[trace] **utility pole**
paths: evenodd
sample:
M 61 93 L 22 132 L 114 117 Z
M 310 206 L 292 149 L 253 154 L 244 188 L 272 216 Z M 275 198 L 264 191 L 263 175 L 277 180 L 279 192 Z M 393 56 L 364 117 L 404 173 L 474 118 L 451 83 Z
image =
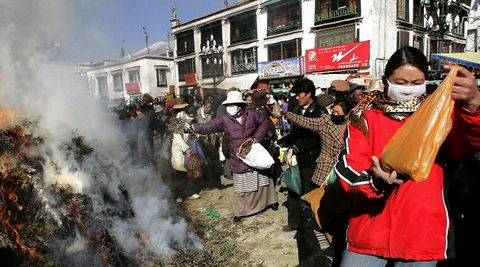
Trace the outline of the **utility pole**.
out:
M 147 50 L 147 55 L 149 54 L 149 50 L 148 39 L 148 34 L 146 30 L 145 26 L 143 26 L 144 33 L 146 46 Z

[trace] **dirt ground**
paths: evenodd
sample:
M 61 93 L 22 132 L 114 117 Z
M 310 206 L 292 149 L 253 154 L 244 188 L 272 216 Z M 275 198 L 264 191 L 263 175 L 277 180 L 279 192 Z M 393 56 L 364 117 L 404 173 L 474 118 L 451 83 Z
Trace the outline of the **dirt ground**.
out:
M 287 209 L 281 205 L 277 211 L 268 210 L 251 217 L 243 218 L 241 222 L 233 222 L 232 206 L 233 186 L 233 181 L 222 178 L 222 186 L 219 188 L 214 188 L 202 190 L 198 195 L 202 196 L 198 199 L 187 199 L 181 204 L 190 217 L 202 221 L 211 225 L 217 230 L 226 231 L 233 231 L 237 237 L 234 242 L 241 258 L 234 261 L 241 265 L 246 266 L 297 266 L 298 260 L 296 241 L 294 238 L 295 232 L 286 232 L 282 230 L 283 226 L 287 225 Z M 206 214 L 208 210 L 213 210 L 219 213 L 220 217 L 210 217 Z M 286 201 L 286 195 L 283 193 L 278 193 L 279 201 L 280 205 Z

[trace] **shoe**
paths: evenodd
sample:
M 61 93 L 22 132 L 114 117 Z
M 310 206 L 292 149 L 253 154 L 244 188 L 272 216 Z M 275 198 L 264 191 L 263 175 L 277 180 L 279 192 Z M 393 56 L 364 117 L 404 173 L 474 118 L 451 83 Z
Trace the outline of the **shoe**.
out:
M 297 230 L 289 225 L 286 225 L 282 227 L 282 230 L 285 232 L 289 232 Z
M 199 195 L 195 193 L 196 194 L 194 194 L 187 198 L 194 200 L 200 198 L 200 195 Z
M 236 216 L 233 218 L 234 223 L 235 222 L 240 222 L 242 219 L 242 217 Z
M 275 211 L 277 211 L 279 207 L 279 204 L 277 203 L 273 203 L 275 204 L 270 205 L 271 209 Z

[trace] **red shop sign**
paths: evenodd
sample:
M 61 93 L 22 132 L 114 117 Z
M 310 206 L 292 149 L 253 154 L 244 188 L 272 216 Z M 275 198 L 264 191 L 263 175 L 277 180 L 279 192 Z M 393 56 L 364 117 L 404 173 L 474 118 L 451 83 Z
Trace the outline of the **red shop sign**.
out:
M 347 69 L 369 67 L 370 49 L 370 41 L 359 42 L 339 45 L 306 50 L 306 72 L 311 72 L 342 69 Z
M 137 94 L 141 93 L 140 89 L 140 85 L 139 82 L 132 82 L 128 83 L 125 83 L 125 87 L 127 92 L 127 94 L 131 95 L 132 94 Z

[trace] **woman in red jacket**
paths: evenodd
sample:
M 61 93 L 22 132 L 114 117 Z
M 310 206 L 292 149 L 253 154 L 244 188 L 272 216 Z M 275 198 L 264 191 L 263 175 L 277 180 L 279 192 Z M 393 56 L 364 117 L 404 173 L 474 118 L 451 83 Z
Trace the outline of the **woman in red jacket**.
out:
M 379 159 L 384 147 L 392 136 L 417 109 L 426 97 L 425 83 L 428 69 L 427 59 L 420 50 L 410 47 L 404 47 L 394 53 L 387 63 L 383 80 L 385 87 L 385 93 L 378 95 L 370 94 L 354 111 L 354 117 L 348 126 L 345 135 L 345 148 L 341 153 L 335 170 L 345 191 L 358 195 L 352 210 L 347 233 L 347 248 L 343 254 L 341 266 L 385 266 L 389 260 L 395 262 L 395 266 L 435 266 L 438 260 L 446 259 L 447 255 L 449 220 L 443 192 L 444 188 L 443 166 L 446 158 L 467 157 L 472 153 L 480 150 L 480 95 L 473 75 L 463 67 L 459 68 L 452 95 L 455 102 L 453 127 L 438 156 L 426 181 L 420 182 L 398 178 L 395 171 L 388 173 L 380 167 Z

